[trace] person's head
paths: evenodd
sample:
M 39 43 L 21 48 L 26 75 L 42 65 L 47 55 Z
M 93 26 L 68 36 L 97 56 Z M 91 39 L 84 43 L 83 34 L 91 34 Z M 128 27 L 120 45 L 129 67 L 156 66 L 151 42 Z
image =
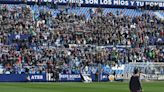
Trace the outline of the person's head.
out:
M 134 70 L 134 74 L 137 74 L 139 72 L 137 68 L 135 69 Z

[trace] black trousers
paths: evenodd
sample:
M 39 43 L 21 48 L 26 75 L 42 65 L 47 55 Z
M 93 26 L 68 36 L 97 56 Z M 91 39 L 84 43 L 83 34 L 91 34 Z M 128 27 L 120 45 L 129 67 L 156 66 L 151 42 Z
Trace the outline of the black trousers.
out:
M 140 90 L 131 90 L 131 92 L 143 92 Z

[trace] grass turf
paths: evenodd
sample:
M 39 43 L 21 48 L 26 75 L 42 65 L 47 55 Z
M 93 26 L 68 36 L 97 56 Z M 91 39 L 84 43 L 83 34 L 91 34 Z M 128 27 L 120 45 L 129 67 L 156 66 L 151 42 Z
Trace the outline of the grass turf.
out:
M 68 82 L 65 82 L 61 83 L 0 83 L 0 92 L 129 92 L 128 86 L 128 82 L 109 82 L 91 83 L 76 83 Z M 144 82 L 143 85 L 144 92 L 164 92 L 164 82 Z

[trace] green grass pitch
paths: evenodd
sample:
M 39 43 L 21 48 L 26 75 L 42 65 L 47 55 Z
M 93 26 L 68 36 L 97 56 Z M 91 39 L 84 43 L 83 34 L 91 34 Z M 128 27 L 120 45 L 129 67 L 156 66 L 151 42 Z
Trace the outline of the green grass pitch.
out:
M 104 82 L 96 83 L 98 82 L 92 83 L 86 83 L 78 82 L 71 83 L 73 82 L 68 82 L 50 83 L 45 83 L 41 82 L 43 83 L 0 83 L 0 92 L 129 92 L 128 86 L 128 82 Z M 164 82 L 146 82 L 142 83 L 144 91 L 145 92 L 164 92 Z

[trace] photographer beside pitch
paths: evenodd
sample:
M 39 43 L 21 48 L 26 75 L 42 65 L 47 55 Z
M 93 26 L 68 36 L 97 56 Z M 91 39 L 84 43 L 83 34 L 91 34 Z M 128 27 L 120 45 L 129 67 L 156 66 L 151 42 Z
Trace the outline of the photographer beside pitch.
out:
M 138 69 L 135 69 L 134 72 L 134 76 L 133 74 L 130 80 L 129 86 L 130 90 L 130 92 L 142 92 L 142 88 L 140 80 L 140 78 L 139 74 Z

